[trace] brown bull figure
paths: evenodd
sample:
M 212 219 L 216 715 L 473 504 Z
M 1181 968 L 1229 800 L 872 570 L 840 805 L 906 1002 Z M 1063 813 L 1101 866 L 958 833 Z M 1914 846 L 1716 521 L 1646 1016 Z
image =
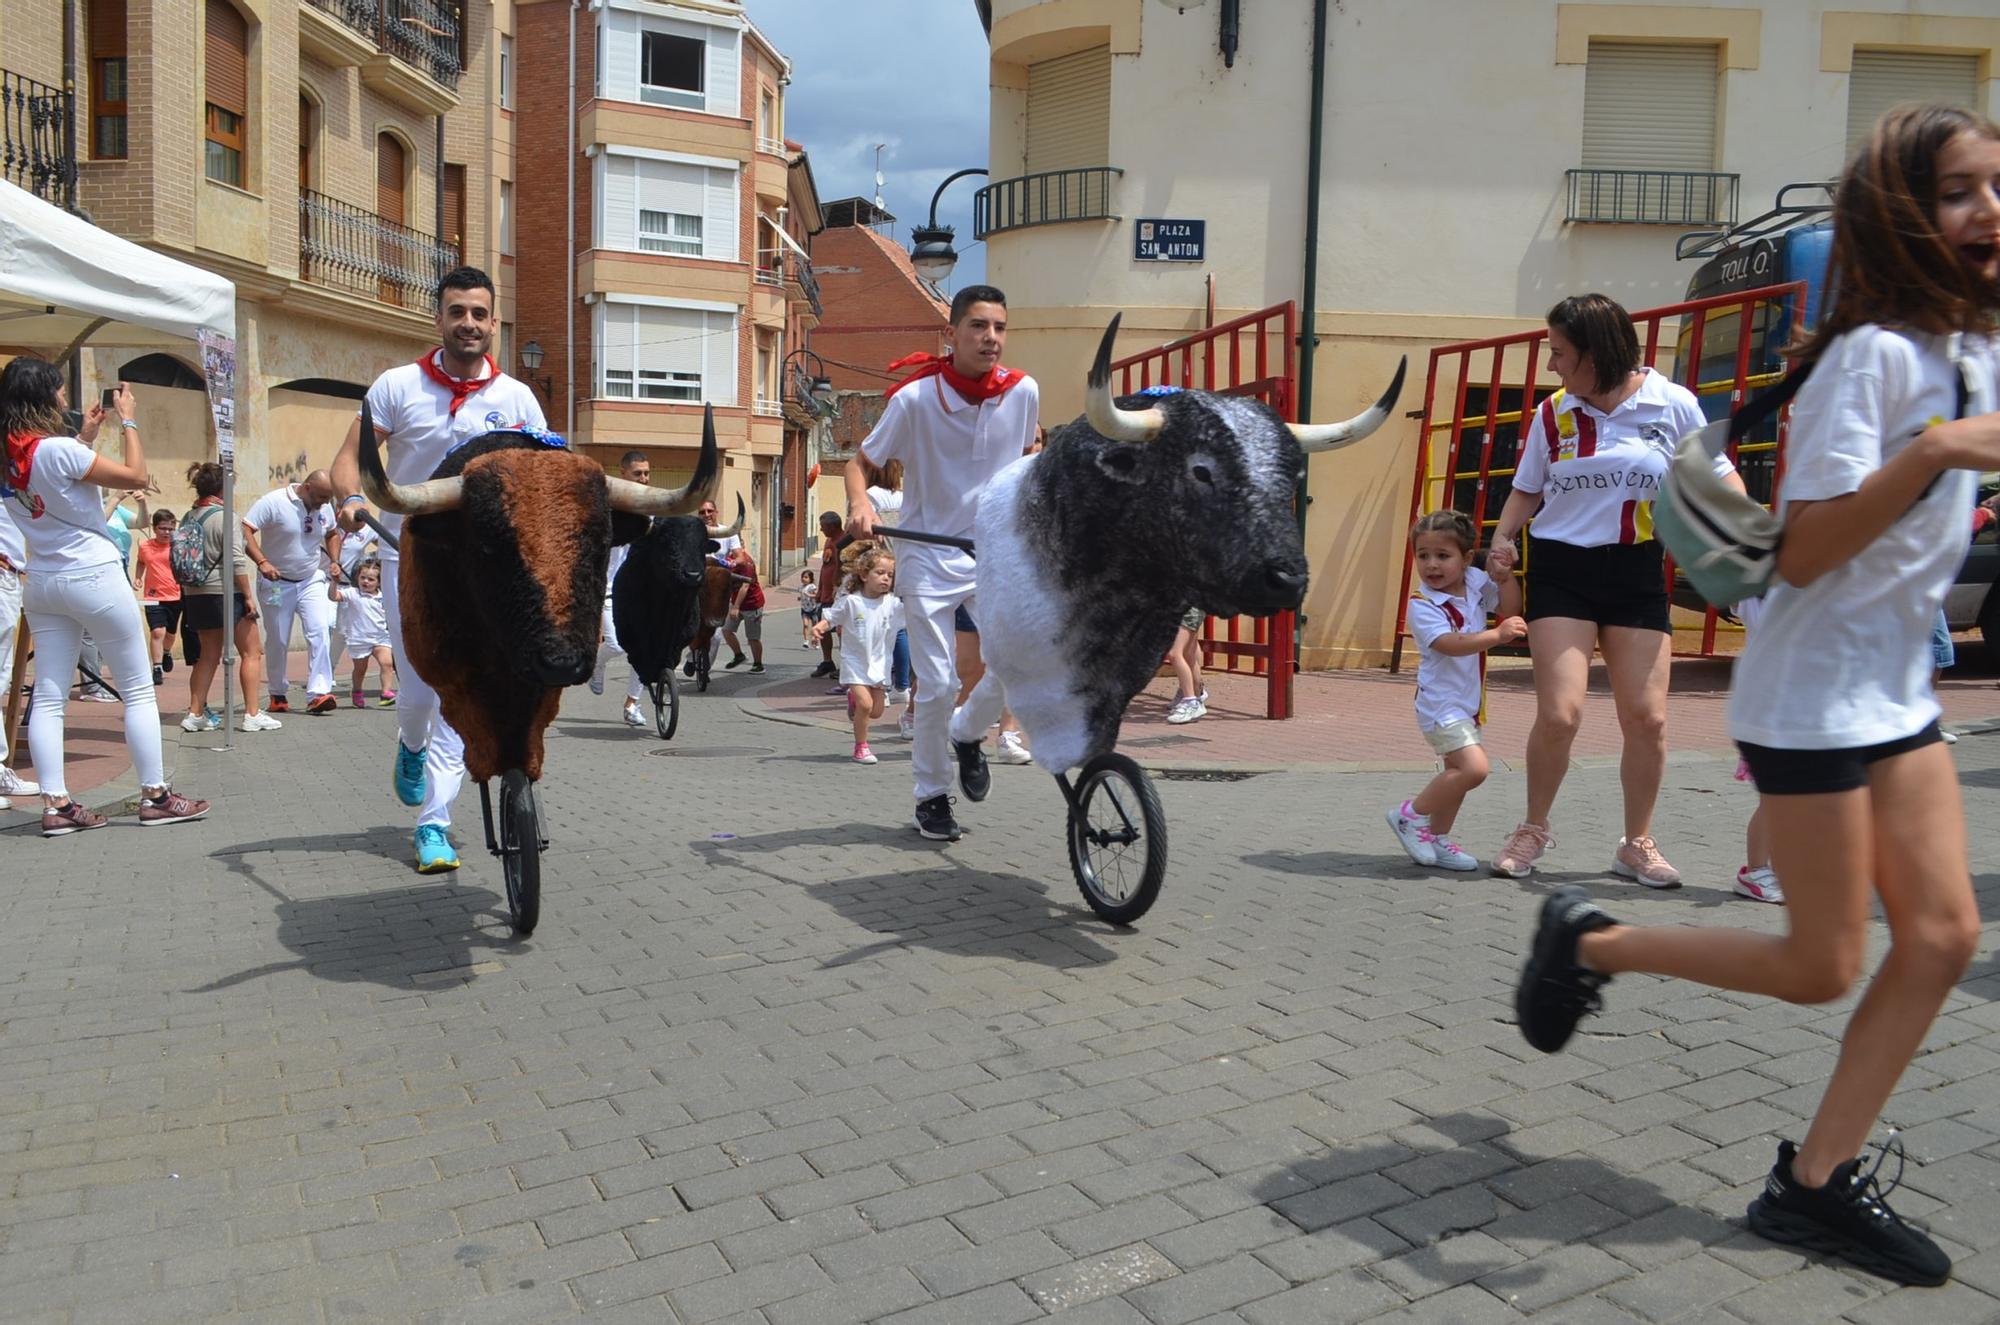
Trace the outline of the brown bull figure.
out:
M 359 458 L 363 490 L 384 511 L 403 514 L 401 603 L 407 661 L 438 692 L 442 713 L 463 738 L 467 771 L 482 782 L 517 767 L 537 781 L 543 768 L 543 733 L 559 707 L 561 689 L 588 679 L 598 647 L 609 547 L 644 534 L 643 518 L 693 511 L 710 493 L 721 473 L 711 416 L 706 419 L 700 460 L 687 486 L 658 490 L 607 475 L 596 462 L 540 435 L 503 430 L 472 438 L 452 450 L 427 481 L 400 485 L 387 480 L 370 414 L 364 404 Z

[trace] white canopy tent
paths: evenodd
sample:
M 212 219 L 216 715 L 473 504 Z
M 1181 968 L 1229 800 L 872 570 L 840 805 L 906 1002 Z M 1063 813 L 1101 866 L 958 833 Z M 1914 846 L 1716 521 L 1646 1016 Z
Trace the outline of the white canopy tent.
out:
M 61 363 L 89 345 L 140 348 L 183 347 L 189 341 L 197 342 L 225 478 L 224 503 L 225 531 L 233 527 L 235 287 L 228 279 L 130 242 L 62 210 L 0 179 L 0 346 L 37 349 Z M 224 593 L 224 733 L 234 708 L 228 664 L 233 658 L 233 594 Z M 224 537 L 224 586 L 235 582 L 234 538 Z M 14 716 L 10 708 L 4 739 L 12 742 Z

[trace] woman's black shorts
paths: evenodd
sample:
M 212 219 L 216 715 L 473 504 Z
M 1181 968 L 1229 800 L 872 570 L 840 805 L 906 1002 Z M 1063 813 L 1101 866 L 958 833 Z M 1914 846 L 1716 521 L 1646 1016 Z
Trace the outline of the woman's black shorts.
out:
M 1526 567 L 1526 619 L 1561 618 L 1589 621 L 1601 625 L 1671 632 L 1669 600 L 1664 581 L 1664 546 L 1657 541 L 1587 547 L 1531 537 Z
M 1843 792 L 1867 786 L 1871 764 L 1940 742 L 1943 736 L 1935 720 L 1913 735 L 1869 746 L 1807 750 L 1774 748 L 1743 742 L 1737 744 L 1760 795 L 1805 795 Z
M 221 594 L 194 594 L 184 596 L 182 600 L 184 628 L 190 631 L 205 630 L 221 630 L 223 626 L 223 599 Z M 251 609 L 249 600 L 238 592 L 235 606 L 236 616 L 239 620 L 248 615 Z

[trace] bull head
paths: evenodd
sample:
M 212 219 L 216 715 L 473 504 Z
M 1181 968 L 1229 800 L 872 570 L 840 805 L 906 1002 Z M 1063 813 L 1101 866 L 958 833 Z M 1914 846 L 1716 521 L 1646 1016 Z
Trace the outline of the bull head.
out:
M 1102 338 L 1087 380 L 1086 417 L 1092 428 L 1109 440 L 1139 443 L 1156 440 L 1166 423 L 1166 414 L 1156 407 L 1129 411 L 1116 405 L 1110 386 L 1111 351 L 1123 314 L 1115 314 Z M 1403 385 L 1407 365 L 1407 357 L 1401 360 L 1389 388 L 1375 404 L 1361 414 L 1338 424 L 1286 424 L 1301 448 L 1308 453 L 1335 449 L 1355 443 L 1372 434 L 1387 419 Z
M 404 516 L 440 513 L 458 509 L 463 499 L 463 477 L 435 478 L 405 485 L 389 481 L 381 461 L 380 448 L 369 404 L 363 400 L 359 457 L 363 492 L 382 510 Z M 711 405 L 704 412 L 702 448 L 695 472 L 688 484 L 676 489 L 658 489 L 614 477 L 606 477 L 612 510 L 647 516 L 677 515 L 696 508 L 711 495 L 720 477 L 720 465 Z

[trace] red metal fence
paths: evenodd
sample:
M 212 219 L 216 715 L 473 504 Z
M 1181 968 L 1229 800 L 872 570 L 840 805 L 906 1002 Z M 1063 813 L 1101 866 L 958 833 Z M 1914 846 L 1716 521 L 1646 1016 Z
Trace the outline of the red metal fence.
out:
M 1485 542 L 1499 515 L 1527 418 L 1554 386 L 1541 381 L 1544 329 L 1503 337 L 1439 346 L 1430 351 L 1410 518 L 1451 505 L 1471 515 Z M 1803 281 L 1638 311 L 1631 315 L 1643 341 L 1643 362 L 1671 375 L 1701 398 L 1712 419 L 1724 412 L 1712 398 L 1727 394 L 1726 408 L 1739 406 L 1746 392 L 1777 381 L 1784 371 L 1776 351 L 1803 321 L 1806 295 Z M 1768 436 L 1749 439 L 1730 449 L 1753 495 L 1769 504 L 1782 466 L 1783 421 Z M 1667 567 L 1668 589 L 1681 609 L 1701 612 L 1700 646 L 1683 654 L 1714 655 L 1719 614 L 1684 588 L 1677 592 L 1671 560 Z M 1400 601 L 1391 671 L 1399 669 L 1407 633 L 1407 595 Z M 1661 364 L 1663 330 L 1674 322 L 1675 338 Z M 1404 586 L 1411 584 L 1411 551 L 1405 547 Z
M 1155 385 L 1169 385 L 1251 397 L 1265 402 L 1286 421 L 1296 421 L 1296 376 L 1297 317 L 1295 304 L 1290 300 L 1113 362 L 1120 395 Z M 1292 717 L 1292 685 L 1296 667 L 1296 615 L 1288 611 L 1269 617 L 1209 618 L 1203 628 L 1204 666 L 1213 666 L 1220 657 L 1222 671 L 1264 677 L 1267 682 L 1267 719 Z

